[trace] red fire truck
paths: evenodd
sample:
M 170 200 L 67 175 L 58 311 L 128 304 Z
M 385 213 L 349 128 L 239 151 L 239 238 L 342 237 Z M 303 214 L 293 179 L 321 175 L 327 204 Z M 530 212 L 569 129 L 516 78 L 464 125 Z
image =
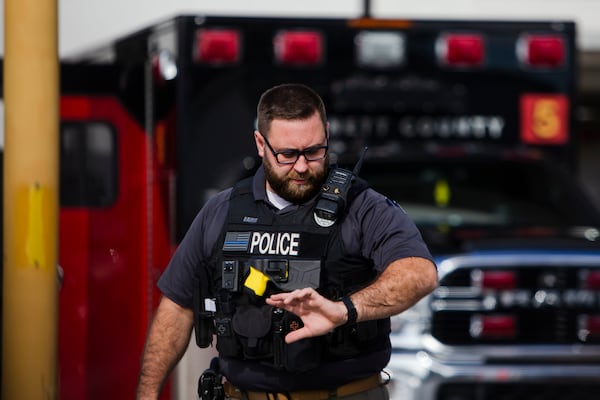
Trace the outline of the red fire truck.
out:
M 575 93 L 575 25 L 570 22 L 443 21 L 322 18 L 318 19 L 196 16 L 179 16 L 122 38 L 103 48 L 63 62 L 61 73 L 60 267 L 63 272 L 60 295 L 59 344 L 60 395 L 62 399 L 124 399 L 133 397 L 145 335 L 159 297 L 155 283 L 196 213 L 211 195 L 254 171 L 258 162 L 252 136 L 259 93 L 278 82 L 308 83 L 322 95 L 330 113 L 332 158 L 341 165 L 353 165 L 363 146 L 370 146 L 361 173 L 372 185 L 400 203 L 420 227 L 440 266 L 440 289 L 394 321 L 394 355 L 390 364 L 392 398 L 446 400 L 454 399 L 525 398 L 549 387 L 556 393 L 543 399 L 566 398 L 575 387 L 591 399 L 600 389 L 600 249 L 598 233 L 600 215 L 571 177 L 576 166 L 576 128 L 573 116 Z

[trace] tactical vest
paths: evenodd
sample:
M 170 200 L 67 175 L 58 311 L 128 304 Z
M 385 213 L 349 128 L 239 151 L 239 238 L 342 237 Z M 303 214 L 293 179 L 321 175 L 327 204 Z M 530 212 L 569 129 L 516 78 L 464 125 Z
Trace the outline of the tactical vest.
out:
M 300 205 L 294 212 L 278 215 L 262 202 L 255 201 L 252 194 L 252 177 L 237 184 L 232 191 L 227 219 L 214 252 L 216 269 L 211 281 L 215 300 L 214 325 L 219 356 L 258 361 L 291 372 L 310 370 L 325 361 L 340 360 L 356 356 L 364 352 L 383 349 L 389 341 L 390 319 L 361 322 L 338 328 L 325 336 L 306 339 L 286 345 L 283 337 L 291 331 L 302 327 L 302 320 L 293 314 L 265 303 L 265 298 L 274 293 L 310 287 L 329 299 L 336 300 L 369 284 L 375 277 L 372 261 L 365 258 L 348 254 L 343 243 L 339 222 L 326 228 L 317 225 L 313 219 L 314 205 Z M 360 179 L 353 187 L 348 201 L 368 186 Z

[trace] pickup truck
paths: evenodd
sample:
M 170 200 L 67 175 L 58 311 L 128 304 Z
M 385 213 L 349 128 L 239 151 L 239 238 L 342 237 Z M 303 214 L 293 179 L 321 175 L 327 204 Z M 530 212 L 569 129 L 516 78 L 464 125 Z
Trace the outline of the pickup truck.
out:
M 600 392 L 600 217 L 597 209 L 573 177 L 551 163 L 532 154 L 505 153 L 482 152 L 456 152 L 445 155 L 414 155 L 399 162 L 365 162 L 361 174 L 375 187 L 399 203 L 418 225 L 435 258 L 439 273 L 439 288 L 411 309 L 392 319 L 392 340 L 394 351 L 387 370 L 391 374 L 390 391 L 392 399 L 425 400 L 592 399 Z

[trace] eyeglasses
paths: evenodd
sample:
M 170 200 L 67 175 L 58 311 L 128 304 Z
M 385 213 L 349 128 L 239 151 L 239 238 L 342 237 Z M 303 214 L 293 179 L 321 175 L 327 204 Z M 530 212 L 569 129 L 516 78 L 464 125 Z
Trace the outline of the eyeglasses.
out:
M 328 150 L 328 145 L 308 147 L 308 148 L 302 150 L 292 149 L 287 149 L 279 151 L 275 151 L 265 136 L 261 133 L 260 133 L 271 152 L 279 164 L 288 165 L 296 163 L 300 156 L 304 156 L 307 161 L 317 161 L 325 158 Z

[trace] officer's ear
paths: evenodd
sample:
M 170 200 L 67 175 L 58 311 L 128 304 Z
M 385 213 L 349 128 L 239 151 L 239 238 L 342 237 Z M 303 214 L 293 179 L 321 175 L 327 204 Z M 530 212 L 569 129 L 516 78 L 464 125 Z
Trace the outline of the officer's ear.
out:
M 257 149 L 257 150 L 259 157 L 263 158 L 264 156 L 264 149 L 266 145 L 265 142 L 264 138 L 258 130 L 254 130 L 254 136 Z

